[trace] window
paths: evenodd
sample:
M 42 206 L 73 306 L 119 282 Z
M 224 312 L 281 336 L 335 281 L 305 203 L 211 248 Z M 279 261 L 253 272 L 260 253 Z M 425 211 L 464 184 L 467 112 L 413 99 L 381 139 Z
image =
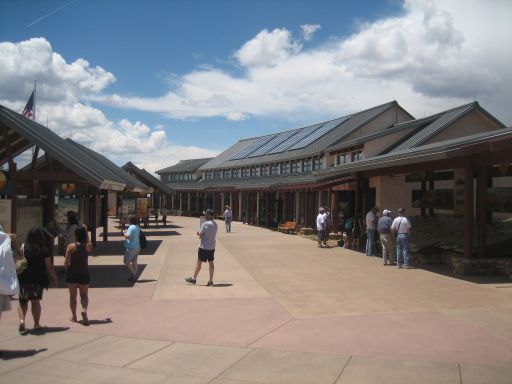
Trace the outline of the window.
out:
M 230 179 L 231 177 L 231 171 L 227 169 L 226 169 L 224 170 L 223 171 L 223 179 Z
M 251 167 L 250 170 L 250 176 L 253 177 L 259 176 L 259 167 Z
M 249 175 L 249 168 L 242 168 L 242 177 L 248 177 Z
M 282 163 L 281 166 L 281 174 L 288 174 L 289 172 L 289 163 Z
M 356 151 L 352 152 L 351 156 L 351 160 L 354 161 L 359 161 L 363 159 L 363 155 L 362 150 L 358 150 L 360 151 Z
M 302 172 L 311 172 L 311 167 L 312 167 L 310 159 L 307 159 L 303 160 L 302 168 Z
M 323 164 L 322 159 L 318 158 L 316 159 L 314 159 L 313 168 L 315 170 L 323 169 L 322 168 Z
M 298 173 L 299 171 L 299 162 L 297 161 L 293 161 L 291 164 L 291 173 Z
M 232 170 L 232 178 L 240 178 L 240 169 L 238 168 L 236 168 Z
M 270 175 L 277 175 L 279 172 L 279 165 L 277 164 L 272 164 L 270 167 Z
M 211 180 L 213 177 L 213 173 L 212 171 L 209 171 L 205 172 L 205 179 L 207 180 Z M 181 177 L 181 174 L 180 175 Z
M 350 162 L 349 154 L 348 153 L 345 153 L 337 155 L 337 165 L 340 165 L 345 164 Z
M 262 166 L 261 167 L 261 176 L 268 176 L 269 172 L 269 167 L 268 165 L 264 165 Z

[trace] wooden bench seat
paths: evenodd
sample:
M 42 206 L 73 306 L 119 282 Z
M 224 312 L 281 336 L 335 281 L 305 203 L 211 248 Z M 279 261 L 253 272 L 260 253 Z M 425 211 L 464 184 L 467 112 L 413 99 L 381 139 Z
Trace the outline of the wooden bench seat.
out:
M 291 234 L 295 234 L 297 230 L 297 222 L 291 221 L 287 221 L 278 226 L 278 231 L 281 232 Z

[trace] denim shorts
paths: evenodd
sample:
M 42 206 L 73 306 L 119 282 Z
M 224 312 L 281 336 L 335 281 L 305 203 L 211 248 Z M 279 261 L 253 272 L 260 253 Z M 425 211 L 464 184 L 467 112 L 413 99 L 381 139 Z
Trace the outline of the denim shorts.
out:
M 140 250 L 141 249 L 135 248 L 125 248 L 124 257 L 124 263 L 133 262 L 137 262 L 138 257 Z

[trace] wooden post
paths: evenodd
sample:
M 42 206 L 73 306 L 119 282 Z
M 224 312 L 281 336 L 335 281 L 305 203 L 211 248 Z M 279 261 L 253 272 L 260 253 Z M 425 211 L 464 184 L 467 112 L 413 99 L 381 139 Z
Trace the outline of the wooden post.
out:
M 486 241 L 486 227 L 487 211 L 486 207 L 487 193 L 487 182 L 488 170 L 486 165 L 480 165 L 477 176 L 477 245 L 477 253 L 479 258 L 485 257 Z
M 473 218 L 474 213 L 473 210 L 474 195 L 473 190 L 473 162 L 471 156 L 464 157 L 465 167 L 464 190 L 464 258 L 468 259 L 472 257 L 472 240 Z
M 102 202 L 102 208 L 101 212 L 102 216 L 103 236 L 103 241 L 106 242 L 108 241 L 108 191 L 103 189 L 102 194 L 103 197 Z

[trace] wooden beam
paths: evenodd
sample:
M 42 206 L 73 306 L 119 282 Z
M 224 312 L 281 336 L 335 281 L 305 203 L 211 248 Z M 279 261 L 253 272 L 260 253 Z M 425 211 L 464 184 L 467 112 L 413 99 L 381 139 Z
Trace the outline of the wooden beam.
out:
M 472 257 L 472 242 L 473 220 L 474 213 L 473 206 L 474 197 L 473 188 L 473 178 L 474 168 L 472 156 L 466 156 L 465 159 L 465 168 L 464 191 L 464 258 L 468 259 Z

